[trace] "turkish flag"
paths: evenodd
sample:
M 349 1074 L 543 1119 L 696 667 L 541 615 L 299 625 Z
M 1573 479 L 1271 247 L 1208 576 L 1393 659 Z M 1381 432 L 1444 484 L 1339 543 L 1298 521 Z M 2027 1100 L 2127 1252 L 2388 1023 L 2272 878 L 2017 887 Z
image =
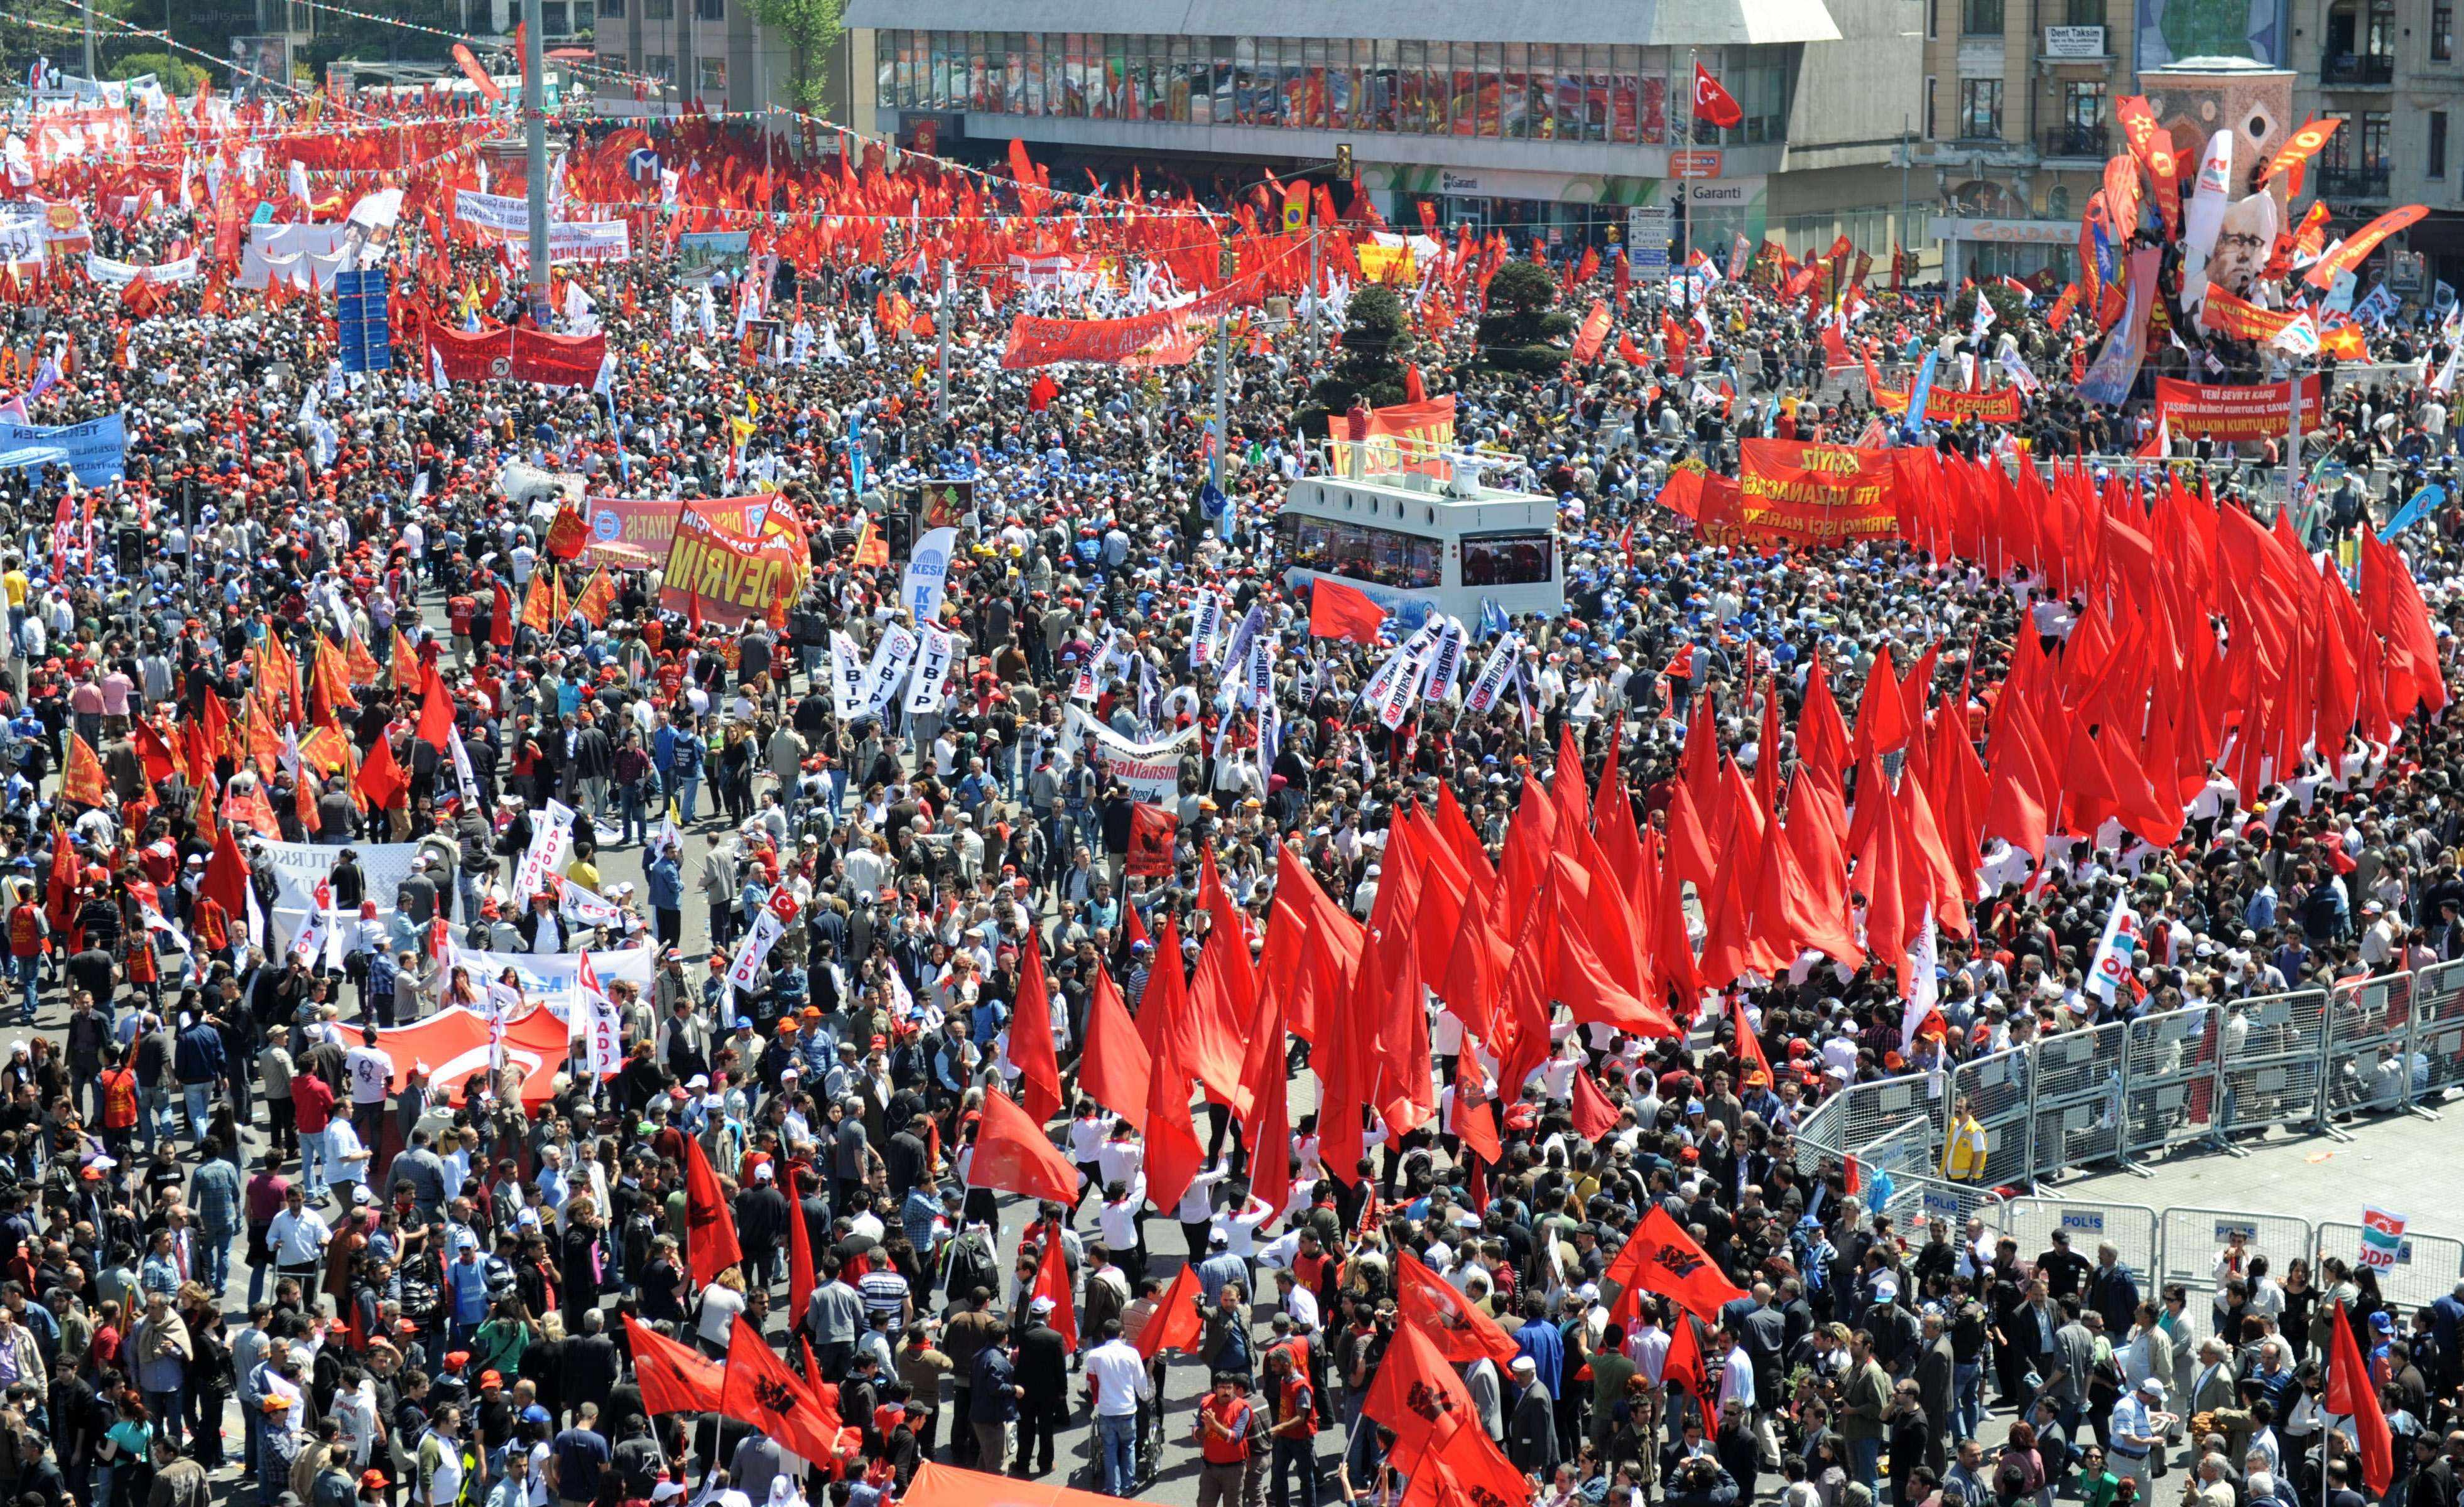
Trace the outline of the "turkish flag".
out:
M 687 1249 L 693 1282 L 698 1288 L 715 1280 L 723 1271 L 741 1262 L 742 1254 L 732 1212 L 718 1183 L 718 1179 L 698 1138 L 688 1136 L 686 1140 Z
M 1743 117 L 1741 107 L 1717 80 L 1697 62 L 1694 71 L 1694 96 L 1693 112 L 1696 118 L 1723 127 L 1733 127 L 1740 124 Z
M 1052 1143 L 1040 1125 L 997 1088 L 987 1090 L 976 1146 L 968 1175 L 969 1186 L 1003 1190 L 1030 1197 L 1069 1202 L 1078 1196 L 1079 1179 L 1075 1167 Z
M 1060 1070 L 1051 1034 L 1049 999 L 1040 945 L 1031 929 L 1026 939 L 1010 1030 L 1008 1057 L 1021 1071 L 1021 1103 L 1028 1119 L 1040 1125 L 1049 1122 L 1062 1105 Z
M 1618 1122 L 1618 1112 L 1586 1068 L 1577 1066 L 1571 1088 L 1573 1120 L 1575 1127 L 1586 1141 L 1596 1141 L 1616 1127 Z
M 1395 1273 L 1398 1313 L 1407 1325 L 1429 1337 L 1448 1364 L 1469 1365 L 1486 1356 L 1502 1367 L 1509 1367 L 1520 1347 L 1495 1321 L 1470 1306 L 1457 1289 L 1408 1251 L 1398 1251 Z
M 1716 1321 L 1724 1304 L 1749 1295 L 1728 1281 L 1699 1245 L 1661 1209 L 1655 1206 L 1629 1238 L 1602 1278 L 1621 1284 L 1608 1321 L 1630 1324 L 1643 1291 L 1664 1295 L 1705 1321 Z
M 2374 1496 L 2385 1495 L 2392 1479 L 2393 1462 L 2391 1434 L 2352 1330 L 2350 1309 L 2340 1302 L 2332 1339 L 2328 1383 L 2324 1402 L 2327 1412 L 2352 1418 L 2364 1475 Z
M 830 1461 L 841 1424 L 833 1400 L 823 1397 L 795 1375 L 756 1329 L 740 1314 L 735 1319 L 718 1410 L 776 1439 L 785 1450 L 811 1465 Z
M 720 1365 L 691 1347 L 658 1333 L 628 1315 L 623 1316 L 630 1351 L 646 1409 L 652 1413 L 708 1411 L 719 1408 L 723 1375 Z
M 1198 1306 L 1201 1292 L 1194 1264 L 1184 1264 L 1159 1298 L 1155 1308 L 1140 1330 L 1135 1345 L 1142 1358 L 1151 1362 L 1165 1348 L 1188 1351 L 1201 1340 L 1205 1323 Z
M 1365 593 L 1321 575 L 1313 582 L 1309 610 L 1310 637 L 1336 638 L 1375 645 L 1386 612 Z

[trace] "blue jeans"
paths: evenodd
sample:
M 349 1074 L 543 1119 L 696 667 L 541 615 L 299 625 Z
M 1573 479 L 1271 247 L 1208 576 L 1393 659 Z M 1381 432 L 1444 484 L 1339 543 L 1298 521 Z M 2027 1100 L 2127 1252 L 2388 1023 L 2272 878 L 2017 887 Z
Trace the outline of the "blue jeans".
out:
M 230 1267 L 230 1247 L 239 1232 L 231 1229 L 216 1229 L 205 1228 L 199 1242 L 195 1278 L 219 1297 L 228 1285 Z
M 199 1083 L 183 1083 L 181 1090 L 190 1141 L 200 1141 L 205 1134 L 216 1087 L 213 1081 Z
M 298 1131 L 302 1184 L 306 1199 L 312 1204 L 323 1199 L 328 1190 L 328 1180 L 335 1169 L 328 1130 L 310 1131 L 303 1129 Z
M 174 1443 L 181 1442 L 185 1432 L 185 1422 L 182 1406 L 185 1387 L 176 1387 L 166 1391 L 144 1389 L 143 1394 L 147 1406 L 154 1413 L 159 1425 Z
M 1871 1490 L 1876 1486 L 1881 1441 L 1879 1437 L 1867 1438 L 1845 1438 L 1844 1442 L 1848 1452 L 1850 1478 Z
M 1955 1388 L 1952 1431 L 1955 1439 L 1968 1440 L 1976 1438 L 1984 1414 L 1981 1387 L 1983 1365 L 1979 1363 L 1954 1365 Z
M 675 781 L 680 823 L 690 825 L 694 821 L 701 777 L 697 773 L 679 776 Z
M 38 1004 L 38 981 L 41 959 L 39 953 L 14 959 L 16 974 L 23 989 L 23 1022 L 30 1024 L 35 1020 Z
M 1300 1507 L 1317 1507 L 1318 1490 L 1318 1474 L 1313 1436 L 1296 1438 L 1281 1437 L 1274 1439 L 1272 1452 L 1272 1500 L 1275 1507 L 1292 1507 L 1288 1482 L 1295 1474 L 1299 1478 Z
M 1101 1489 L 1106 1495 L 1126 1498 L 1133 1494 L 1136 1483 L 1136 1417 L 1135 1413 L 1122 1416 L 1099 1415 L 1096 1419 L 1096 1442 Z
M 149 1155 L 158 1136 L 167 1140 L 170 1135 L 168 1099 L 161 1090 L 148 1088 L 140 1091 L 139 1117 L 136 1128 L 139 1144 Z
M 621 829 L 620 843 L 629 844 L 646 841 L 649 830 L 643 786 L 639 781 L 619 787 L 621 801 Z

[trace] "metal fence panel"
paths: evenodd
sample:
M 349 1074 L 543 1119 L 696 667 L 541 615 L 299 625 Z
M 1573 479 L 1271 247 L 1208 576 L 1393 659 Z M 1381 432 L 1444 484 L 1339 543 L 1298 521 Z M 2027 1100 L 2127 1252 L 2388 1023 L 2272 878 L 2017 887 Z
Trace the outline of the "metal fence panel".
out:
M 2022 1197 L 2010 1200 L 2000 1212 L 2000 1229 L 2017 1242 L 2022 1258 L 2031 1260 L 2050 1247 L 2055 1230 L 2068 1232 L 2074 1249 L 2093 1258 L 2099 1244 L 2113 1243 L 2123 1263 L 2138 1280 L 2145 1296 L 2153 1300 L 2149 1278 L 2159 1270 L 2160 1215 L 2155 1209 L 2137 1205 Z
M 2281 1274 L 2293 1258 L 2313 1253 L 2311 1223 L 2294 1216 L 2200 1208 L 2169 1207 L 2163 1212 L 2160 1279 L 2194 1288 L 2193 1301 L 2199 1301 L 2198 1292 L 2214 1292 L 2217 1258 L 2228 1246 L 2231 1234 L 2237 1229 L 2245 1235 L 2249 1251 L 2267 1256 L 2272 1272 Z
M 2464 959 L 2424 969 L 2414 975 L 2411 1015 L 2412 1035 L 2409 1046 L 2410 1081 L 2414 1103 L 2434 1102 L 2449 1089 L 2464 1087 Z
M 2411 1102 L 2412 1089 L 2407 1062 L 2415 978 L 2409 972 L 2340 981 L 2333 989 L 2327 1021 L 2329 1031 L 2327 1105 L 2329 1111 L 2394 1112 Z
M 2033 1105 L 2033 1172 L 2042 1177 L 2067 1168 L 2118 1161 L 2121 1155 L 2126 1025 L 2117 1021 L 2081 1031 L 2058 1033 L 2041 1037 L 2035 1046 Z
M 1795 1136 L 1800 1147 L 1800 1167 L 1809 1170 L 1877 1142 L 1915 1122 L 1926 1125 L 1938 1147 L 1943 1113 L 1924 1075 L 1904 1075 L 1891 1079 L 1847 1086 L 1824 1101 L 1800 1125 Z M 1810 1152 L 1814 1166 L 1805 1166 Z
M 2218 1046 L 2222 1086 L 2221 1125 L 2227 1130 L 2285 1126 L 2314 1127 L 2323 1123 L 2328 995 L 2324 991 L 2314 990 L 2228 1002 Z
M 2217 1043 L 2223 1021 L 2223 1010 L 2211 1004 L 2149 1015 L 2125 1024 L 2126 1094 L 2122 1151 L 2126 1159 L 2153 1156 L 2180 1145 L 2211 1138 L 2217 1131 Z
M 1910 1120 L 1875 1141 L 1853 1151 L 1865 1173 L 1882 1172 L 1893 1180 L 1895 1194 L 1888 1207 L 1874 1212 L 1887 1212 L 1903 1201 L 1898 1194 L 1901 1185 L 1938 1174 L 1937 1156 L 1929 1120 Z
M 2402 1238 L 2395 1265 L 2378 1270 L 2380 1292 L 2389 1300 L 2409 1306 L 2423 1305 L 2450 1295 L 2464 1273 L 2464 1240 L 2409 1232 Z M 2358 1268 L 2363 1248 L 2361 1225 L 2327 1221 L 2317 1226 L 2318 1254 L 2342 1257 L 2350 1266 Z
M 1922 1244 L 1916 1233 L 1918 1218 L 1947 1220 L 1954 1240 L 1960 1236 L 1970 1214 L 1981 1214 L 1989 1224 L 1993 1222 L 2003 1199 L 1985 1186 L 1952 1183 L 1930 1177 L 1917 1177 L 1897 1183 L 1889 1209 L 1899 1222 L 1899 1231 L 1914 1244 Z
M 1963 1103 L 1986 1133 L 1987 1156 L 1984 1175 L 1976 1180 L 1988 1186 L 2031 1181 L 2036 1169 L 2031 1144 L 2032 1121 L 2033 1045 L 1990 1054 L 1959 1064 L 1950 1075 L 1952 1108 Z

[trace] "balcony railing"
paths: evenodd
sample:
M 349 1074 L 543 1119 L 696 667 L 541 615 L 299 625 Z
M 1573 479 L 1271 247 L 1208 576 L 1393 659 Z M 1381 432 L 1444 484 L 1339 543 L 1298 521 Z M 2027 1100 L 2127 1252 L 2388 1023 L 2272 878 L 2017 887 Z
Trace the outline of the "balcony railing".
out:
M 2369 167 L 2327 166 L 2319 169 L 2319 194 L 2329 199 L 2356 199 L 2385 197 L 2389 193 L 2389 169 L 2385 166 Z
M 2363 55 L 2342 54 L 2328 56 L 2323 62 L 2321 71 L 2322 82 L 2328 86 L 2360 86 L 2391 84 L 2394 61 L 2392 55 Z
M 2041 150 L 2045 158 L 2102 159 L 2109 156 L 2107 128 L 2101 125 L 2069 124 L 2057 124 L 2044 132 Z

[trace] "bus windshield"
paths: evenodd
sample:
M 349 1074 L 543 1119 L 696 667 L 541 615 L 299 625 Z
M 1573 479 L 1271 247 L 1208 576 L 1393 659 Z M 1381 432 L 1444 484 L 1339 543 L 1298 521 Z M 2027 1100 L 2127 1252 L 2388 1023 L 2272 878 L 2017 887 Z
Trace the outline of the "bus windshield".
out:
M 1285 513 L 1276 523 L 1285 564 L 1387 586 L 1411 589 L 1435 589 L 1443 583 L 1441 540 L 1390 530 Z M 1542 579 L 1547 576 L 1545 555 Z
M 1552 576 L 1553 536 L 1547 531 L 1517 532 L 1464 535 L 1461 541 L 1463 584 L 1466 587 L 1547 583 Z

